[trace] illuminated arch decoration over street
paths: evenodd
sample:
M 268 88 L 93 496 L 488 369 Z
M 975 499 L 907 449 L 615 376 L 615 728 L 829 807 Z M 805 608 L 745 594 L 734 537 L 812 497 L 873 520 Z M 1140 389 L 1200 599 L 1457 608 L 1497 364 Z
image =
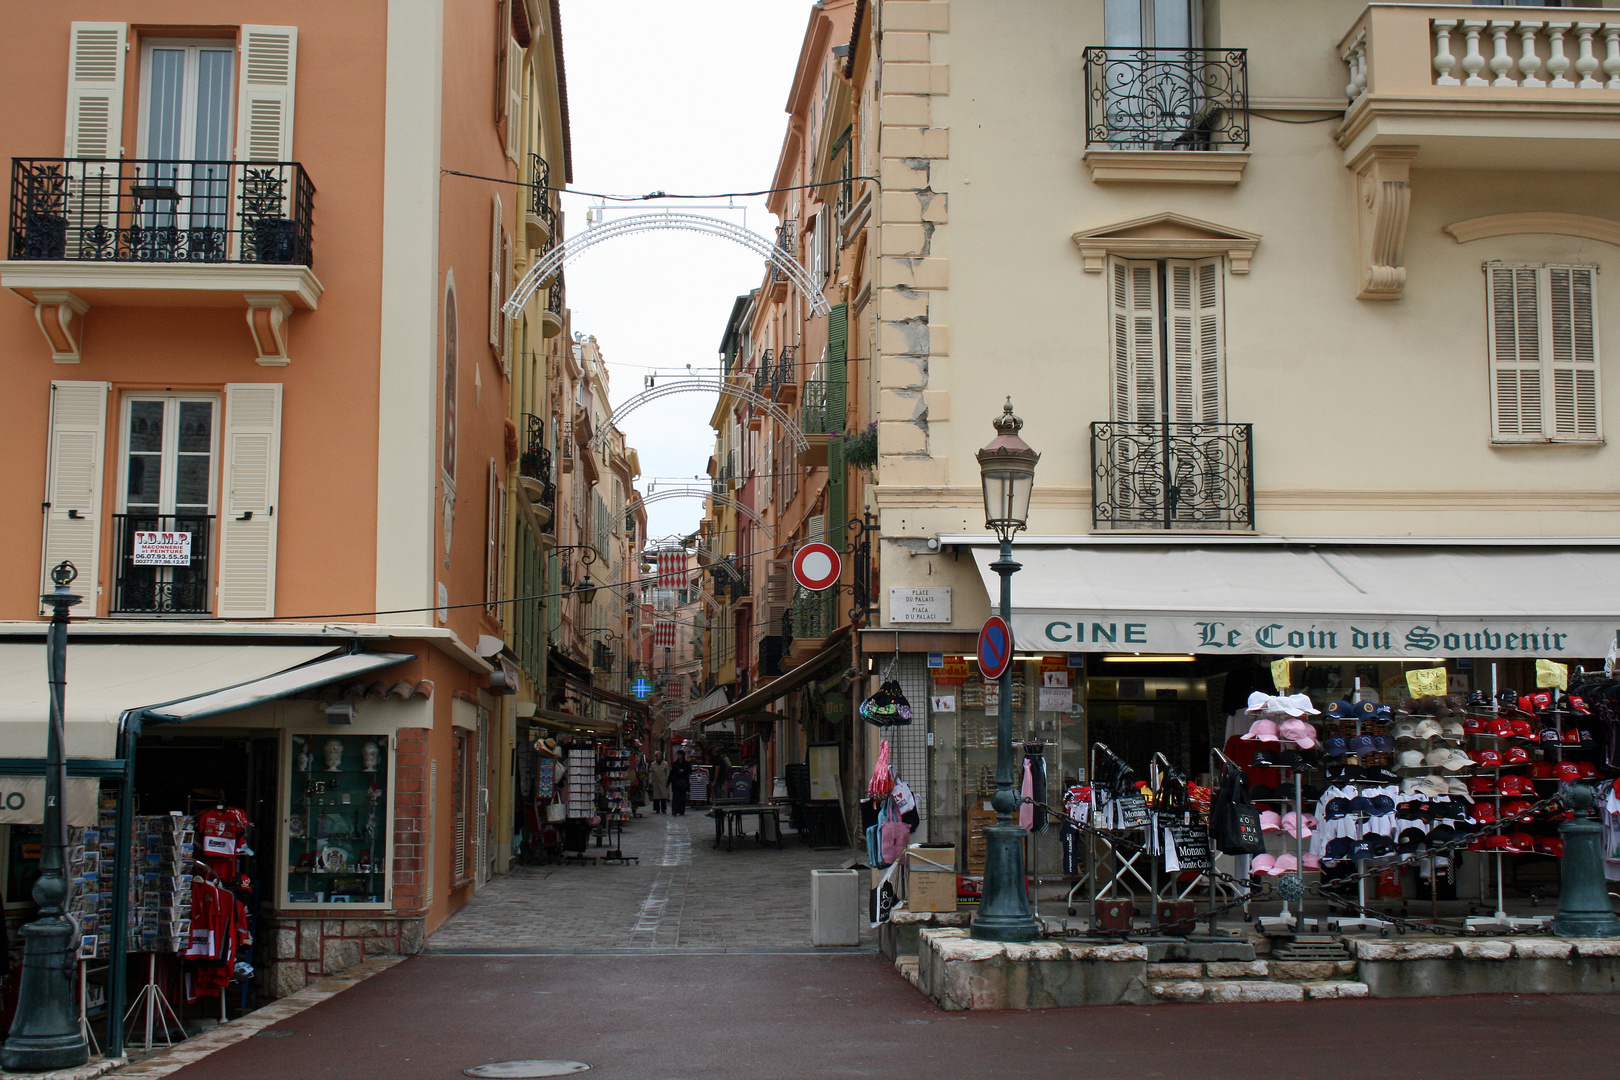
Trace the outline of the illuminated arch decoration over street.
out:
M 614 410 L 609 421 L 610 425 L 621 429 L 624 418 L 642 405 L 672 395 L 686 393 L 702 393 L 723 395 L 746 402 L 770 416 L 789 436 L 796 450 L 802 454 L 809 449 L 808 441 L 798 424 L 784 411 L 768 398 L 748 387 L 719 380 L 697 379 L 683 379 L 661 384 L 627 399 Z
M 782 273 L 806 299 L 816 315 L 825 316 L 830 313 L 830 305 L 808 272 L 789 252 L 778 245 L 773 238 L 766 237 L 724 219 L 675 210 L 658 210 L 593 225 L 583 232 L 567 239 L 551 250 L 525 274 L 503 306 L 506 315 L 516 318 L 537 289 L 568 262 L 597 244 L 642 232 L 665 230 L 695 232 L 739 243 L 768 261 Z
M 707 485 L 687 485 L 687 486 L 664 488 L 643 496 L 643 503 L 647 504 L 673 498 L 695 498 L 710 499 L 718 503 L 732 508 L 762 530 L 768 538 L 774 540 L 774 529 L 751 508 L 729 495 L 715 492 Z M 701 553 L 708 553 L 699 545 L 696 549 Z

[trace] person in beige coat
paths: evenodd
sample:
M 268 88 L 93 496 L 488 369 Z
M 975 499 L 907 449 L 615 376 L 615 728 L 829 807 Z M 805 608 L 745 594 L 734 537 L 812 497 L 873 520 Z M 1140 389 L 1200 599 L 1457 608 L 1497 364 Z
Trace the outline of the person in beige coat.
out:
M 662 752 L 657 752 L 649 770 L 650 794 L 654 813 L 664 813 L 668 811 L 671 796 L 670 773 L 670 765 L 664 760 Z

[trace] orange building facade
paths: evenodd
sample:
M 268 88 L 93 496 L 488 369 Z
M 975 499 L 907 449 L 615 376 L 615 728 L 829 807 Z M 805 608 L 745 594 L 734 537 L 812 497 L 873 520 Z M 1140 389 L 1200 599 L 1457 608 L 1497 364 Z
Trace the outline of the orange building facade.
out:
M 277 997 L 368 956 L 410 951 L 510 858 L 512 800 L 501 792 L 512 736 L 512 691 L 524 687 L 508 637 L 521 450 L 514 421 L 546 399 L 543 363 L 524 368 L 523 403 L 512 388 L 532 323 L 537 344 L 561 329 L 560 281 L 520 319 L 498 312 L 515 270 L 557 231 L 552 196 L 492 181 L 569 178 L 566 97 L 555 0 L 355 0 L 342 4 L 232 0 L 67 0 L 10 23 L 0 45 L 6 90 L 0 145 L 11 162 L 7 248 L 0 266 L 0 337 L 7 359 L 0 418 L 15 463 L 4 517 L 13 548 L 0 565 L 0 653 L 44 655 L 40 593 L 51 567 L 69 559 L 79 573 L 68 661 L 68 752 L 77 775 L 99 775 L 102 806 L 149 815 L 237 805 L 254 823 L 236 868 L 252 882 L 263 992 Z M 0 757 L 43 758 L 43 723 L 20 706 L 0 726 Z M 0 679 L 32 679 L 11 664 Z

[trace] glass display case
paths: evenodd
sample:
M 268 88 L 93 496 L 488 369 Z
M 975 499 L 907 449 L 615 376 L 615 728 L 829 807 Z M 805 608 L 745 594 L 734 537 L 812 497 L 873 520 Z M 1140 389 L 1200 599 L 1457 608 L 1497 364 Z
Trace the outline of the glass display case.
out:
M 351 904 L 383 905 L 388 901 L 388 841 L 391 828 L 389 738 L 385 735 L 320 733 L 291 734 L 289 752 L 290 777 L 285 852 L 285 899 L 288 906 Z

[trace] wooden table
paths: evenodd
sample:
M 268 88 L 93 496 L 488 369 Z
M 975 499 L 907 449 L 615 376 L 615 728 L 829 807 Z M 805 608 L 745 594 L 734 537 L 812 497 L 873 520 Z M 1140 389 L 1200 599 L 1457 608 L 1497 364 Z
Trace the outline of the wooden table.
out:
M 726 839 L 728 851 L 732 851 L 738 820 L 746 815 L 755 815 L 760 821 L 760 827 L 763 831 L 763 821 L 767 815 L 772 818 L 778 851 L 783 848 L 780 818 L 781 804 L 720 804 L 713 807 L 709 812 L 716 822 L 714 847 L 718 848 L 721 840 Z

